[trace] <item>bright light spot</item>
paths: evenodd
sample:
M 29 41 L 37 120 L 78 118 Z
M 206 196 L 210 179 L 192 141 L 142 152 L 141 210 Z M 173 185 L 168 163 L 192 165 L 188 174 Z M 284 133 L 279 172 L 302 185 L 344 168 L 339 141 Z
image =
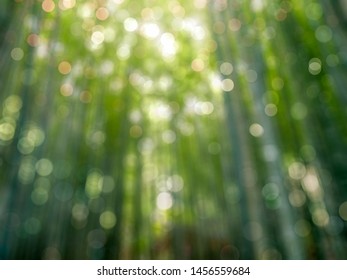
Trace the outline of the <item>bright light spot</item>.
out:
M 103 177 L 101 173 L 97 170 L 94 170 L 89 173 L 86 181 L 85 190 L 86 195 L 90 198 L 95 198 L 99 197 L 100 193 L 102 192 L 103 182 Z
M 71 96 L 73 93 L 73 89 L 74 89 L 72 85 L 69 83 L 65 83 L 61 85 L 60 90 L 61 95 L 65 96 L 66 97 Z
M 178 192 L 182 190 L 184 185 L 184 181 L 183 181 L 182 177 L 176 174 L 167 179 L 166 183 L 167 187 L 168 190 L 174 192 Z
M 141 139 L 141 140 L 138 144 L 138 148 L 140 152 L 144 155 L 146 155 L 151 154 L 154 149 L 156 145 L 152 139 L 148 137 L 146 138 Z
M 309 62 L 309 66 L 308 68 L 309 72 L 313 75 L 318 75 L 321 71 L 321 60 L 318 58 L 312 58 Z
M 10 114 L 16 114 L 22 107 L 22 100 L 19 96 L 15 95 L 9 95 L 4 102 L 4 109 L 3 114 L 4 116 L 7 112 Z
M 231 74 L 233 71 L 233 65 L 231 63 L 227 62 L 223 62 L 220 66 L 220 68 L 219 68 L 221 73 L 226 76 Z
M 205 8 L 207 4 L 207 0 L 194 0 L 194 6 L 199 9 L 201 9 Z
M 36 170 L 39 175 L 45 177 L 43 176 L 47 176 L 51 174 L 53 170 L 53 166 L 52 162 L 49 159 L 43 158 L 38 161 L 37 162 L 35 165 Z
M 306 169 L 304 164 L 300 162 L 293 162 L 289 167 L 288 169 L 289 175 L 292 179 L 298 180 L 302 179 L 305 175 L 306 173 Z
M 276 115 L 277 113 L 277 106 L 275 104 L 269 103 L 271 104 L 267 104 L 265 107 L 265 113 L 266 115 L 271 117 Z
M 115 214 L 111 211 L 104 211 L 100 216 L 99 221 L 101 226 L 105 229 L 109 229 L 113 228 L 116 224 L 116 218 Z
M 67 61 L 64 61 L 60 62 L 58 66 L 58 70 L 61 74 L 66 75 L 70 73 L 72 68 L 70 63 Z
M 261 137 L 264 133 L 264 129 L 261 125 L 257 123 L 253 123 L 250 127 L 249 130 L 250 134 L 255 137 Z
M 45 0 L 41 3 L 43 4 L 41 5 L 43 10 L 48 13 L 48 12 L 52 12 L 55 8 L 55 3 L 51 0 Z
M 130 50 L 130 46 L 128 44 L 124 44 L 120 46 L 117 51 L 117 55 L 120 60 L 127 60 L 130 56 L 131 52 Z
M 169 76 L 162 76 L 161 78 L 160 76 L 158 83 L 159 83 L 159 87 L 160 89 L 165 91 L 169 89 L 171 86 L 173 82 L 171 77 Z
M 318 226 L 322 226 L 320 227 L 327 226 L 329 223 L 329 215 L 325 209 L 323 208 L 318 208 L 314 210 L 312 214 L 312 219 L 314 223 Z
M 109 16 L 109 12 L 107 8 L 103 7 L 101 7 L 96 10 L 96 15 L 97 19 L 101 20 L 102 21 L 106 20 Z
M 136 19 L 130 17 L 126 19 L 125 19 L 124 23 L 124 27 L 127 32 L 133 32 L 137 30 L 138 28 L 138 23 Z
M 11 122 L 3 122 L 1 123 L 0 124 L 0 141 L 8 141 L 12 139 L 14 135 L 15 131 L 15 124 Z
M 150 39 L 154 39 L 158 37 L 160 33 L 160 29 L 158 25 L 155 23 L 146 23 L 142 25 L 140 29 L 142 35 L 147 38 Z
M 206 33 L 204 29 L 201 25 L 197 19 L 189 18 L 188 18 L 181 21 L 181 28 L 186 31 L 190 33 L 190 34 L 195 40 L 200 41 L 204 39 L 206 35 Z
M 300 190 L 293 190 L 289 195 L 289 200 L 292 206 L 296 207 L 300 207 L 304 205 L 306 201 L 306 196 L 304 192 Z
M 22 49 L 20 48 L 13 48 L 11 52 L 11 56 L 13 60 L 18 61 L 19 61 L 24 57 L 24 53 Z
M 75 7 L 76 4 L 76 0 L 60 0 L 59 3 L 59 7 L 61 10 L 65 10 L 70 9 L 74 7 Z
M 30 154 L 34 150 L 35 146 L 33 141 L 30 138 L 24 137 L 18 141 L 17 147 L 20 153 L 24 155 Z
M 165 32 L 167 33 L 164 33 L 160 36 L 161 52 L 164 57 L 168 57 L 168 58 L 172 57 L 176 54 L 177 48 L 177 46 L 175 38 L 173 34 L 169 33 Z
M 93 44 L 97 46 L 103 43 L 105 38 L 104 35 L 104 33 L 100 31 L 94 31 L 91 36 L 91 40 Z
M 104 75 L 109 75 L 113 72 L 114 68 L 114 64 L 113 61 L 109 60 L 105 60 L 104 63 L 103 61 L 100 67 L 100 72 Z
M 258 12 L 262 10 L 265 6 L 264 0 L 252 0 L 251 5 L 251 7 L 253 11 Z
M 234 82 L 230 79 L 224 79 L 223 81 L 222 79 L 221 86 L 222 90 L 226 92 L 229 92 L 233 90 L 234 88 Z
M 27 38 L 27 42 L 30 46 L 35 47 L 37 47 L 39 44 L 40 39 L 38 35 L 33 33 L 31 34 L 29 34 Z
M 170 120 L 172 116 L 172 112 L 171 107 L 167 104 L 159 102 L 155 102 L 157 103 L 152 103 L 149 108 L 149 117 L 153 120 Z
M 200 72 L 204 70 L 205 66 L 204 61 L 202 59 L 198 58 L 197 58 L 193 60 L 191 64 L 191 68 L 196 72 Z
M 323 195 L 323 190 L 321 189 L 319 181 L 315 173 L 311 170 L 308 171 L 310 172 L 306 174 L 302 181 L 303 187 L 304 189 L 307 193 L 311 200 L 318 201 L 322 199 Z
M 173 199 L 171 193 L 167 192 L 161 192 L 157 197 L 156 201 L 157 207 L 161 210 L 167 210 L 171 208 L 173 204 Z
M 210 102 L 196 102 L 194 106 L 194 110 L 196 114 L 201 115 L 208 115 L 212 113 L 214 109 L 214 107 L 212 103 Z

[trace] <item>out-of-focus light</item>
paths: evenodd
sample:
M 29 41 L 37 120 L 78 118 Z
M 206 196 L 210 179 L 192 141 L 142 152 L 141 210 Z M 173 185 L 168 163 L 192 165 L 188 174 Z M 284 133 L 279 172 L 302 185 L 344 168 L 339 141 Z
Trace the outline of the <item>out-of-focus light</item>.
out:
M 17 47 L 15 48 L 13 48 L 11 52 L 11 56 L 13 60 L 18 61 L 20 61 L 24 56 L 24 52 L 21 48 Z
M 93 170 L 88 174 L 85 187 L 85 191 L 86 195 L 90 198 L 98 198 L 102 191 L 103 180 L 103 177 L 100 171 L 96 170 Z
M 251 7 L 253 11 L 258 12 L 262 10 L 264 9 L 262 8 L 264 8 L 266 4 L 264 0 L 252 0 L 251 3 Z
M 205 64 L 203 60 L 199 58 L 197 58 L 193 60 L 191 64 L 191 68 L 196 72 L 200 72 L 204 70 L 205 66 Z
M 131 17 L 127 18 L 126 18 L 124 22 L 124 29 L 128 32 L 133 32 L 137 30 L 138 28 L 138 24 L 137 20 Z
M 35 165 L 36 170 L 39 175 L 45 177 L 43 176 L 47 176 L 51 174 L 53 170 L 53 164 L 49 159 L 43 158 L 38 161 L 37 162 Z
M 272 117 L 276 115 L 278 110 L 276 105 L 271 103 L 269 105 L 268 103 L 265 107 L 265 114 L 268 116 Z
M 226 76 L 231 74 L 233 71 L 233 65 L 229 62 L 223 62 L 220 66 L 219 68 L 221 73 Z
M 104 7 L 101 7 L 97 9 L 95 15 L 96 13 L 96 18 L 102 21 L 106 20 L 106 18 L 107 20 L 109 16 L 109 12 L 108 9 Z
M 54 11 L 55 7 L 55 3 L 51 0 L 44 0 L 41 5 L 43 10 L 44 11 L 48 13 Z
M 257 80 L 258 75 L 256 71 L 251 69 L 250 69 L 246 71 L 246 78 L 248 82 L 253 83 Z
M 307 114 L 307 109 L 306 105 L 300 102 L 296 102 L 291 108 L 290 112 L 293 119 L 297 120 L 301 120 L 305 118 Z
M 309 64 L 308 68 L 309 72 L 313 75 L 318 75 L 321 71 L 321 60 L 318 58 L 313 58 L 309 61 Z
M 234 88 L 234 84 L 233 80 L 229 79 L 223 79 L 221 83 L 221 87 L 223 91 L 228 92 L 232 91 Z
M 296 207 L 300 207 L 304 205 L 306 201 L 306 196 L 304 192 L 300 190 L 293 190 L 289 195 L 289 201 L 292 206 Z
M 228 27 L 231 31 L 235 32 L 240 30 L 242 24 L 240 20 L 235 18 L 231 18 L 233 19 L 230 19 L 228 23 Z
M 321 25 L 316 29 L 315 34 L 316 39 L 322 43 L 326 43 L 330 41 L 332 41 L 331 40 L 333 36 L 332 30 L 326 25 Z
M 65 82 L 67 83 L 62 84 L 60 88 L 60 91 L 61 95 L 62 95 L 66 97 L 71 96 L 73 93 L 73 89 L 74 91 L 73 85 L 71 83 Z
M 176 53 L 177 47 L 176 41 L 174 35 L 171 33 L 165 32 L 167 33 L 163 33 L 160 37 L 160 43 L 161 47 L 160 50 L 163 56 L 169 58 L 173 57 Z
M 264 129 L 262 125 L 261 127 L 261 125 L 257 123 L 253 123 L 249 128 L 249 131 L 252 136 L 257 137 L 261 137 L 264 133 Z
M 152 22 L 147 22 L 149 23 L 145 23 L 140 27 L 140 31 L 143 36 L 149 39 L 154 39 L 158 37 L 160 33 L 160 29 L 158 25 L 157 24 Z
M 0 124 L 0 141 L 8 141 L 12 139 L 14 135 L 15 131 L 15 125 L 13 122 L 1 121 Z
M 170 209 L 173 205 L 173 199 L 171 193 L 167 192 L 161 192 L 157 197 L 156 201 L 157 207 L 161 210 L 166 210 Z
M 288 171 L 289 175 L 292 179 L 299 180 L 303 178 L 305 176 L 306 172 L 306 168 L 304 164 L 300 162 L 294 162 L 288 167 Z
M 96 31 L 94 31 L 91 36 L 91 42 L 95 45 L 97 46 L 102 44 L 104 41 L 105 37 L 103 32 L 98 30 Z
M 323 14 L 323 10 L 321 5 L 318 3 L 313 2 L 306 5 L 305 12 L 306 16 L 311 20 L 313 20 L 317 21 L 321 18 Z
M 75 7 L 76 4 L 76 0 L 59 0 L 59 1 L 58 5 L 60 9 L 64 11 L 65 10 L 71 9 Z
M 214 109 L 214 107 L 212 103 L 208 101 L 204 102 L 196 102 L 194 105 L 194 112 L 199 115 L 208 115 L 212 113 Z
M 33 34 L 29 34 L 27 38 L 27 42 L 31 47 L 35 47 L 39 45 L 40 41 L 40 37 L 36 34 L 32 33 Z
M 70 73 L 72 68 L 70 63 L 67 61 L 63 61 L 59 63 L 58 68 L 59 72 L 64 75 L 66 75 Z
M 109 229 L 113 228 L 116 224 L 117 218 L 116 220 L 116 215 L 111 211 L 104 211 L 100 216 L 99 221 L 101 226 L 105 229 Z

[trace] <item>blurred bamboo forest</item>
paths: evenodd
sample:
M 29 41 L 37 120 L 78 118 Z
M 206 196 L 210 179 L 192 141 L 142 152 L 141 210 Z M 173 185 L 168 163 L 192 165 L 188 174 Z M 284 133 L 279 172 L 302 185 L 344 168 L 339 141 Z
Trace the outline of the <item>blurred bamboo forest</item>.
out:
M 0 8 L 0 258 L 5 259 L 347 259 L 347 1 L 301 0 L 196 0 L 192 1 L 126 0 L 1 0 Z

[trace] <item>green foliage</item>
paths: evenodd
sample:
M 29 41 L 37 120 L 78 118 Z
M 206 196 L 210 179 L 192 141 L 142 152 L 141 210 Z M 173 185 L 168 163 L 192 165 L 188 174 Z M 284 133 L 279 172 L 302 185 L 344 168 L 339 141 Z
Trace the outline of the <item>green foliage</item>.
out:
M 346 100 L 345 94 L 346 56 L 345 5 L 323 1 L 267 1 L 263 0 L 231 1 L 149 1 L 111 0 L 22 1 L 17 0 L 2 9 L 0 35 L 3 39 L 0 48 L 0 102 L 0 257 L 7 259 L 331 259 L 346 259 L 347 177 L 345 156 L 347 151 Z

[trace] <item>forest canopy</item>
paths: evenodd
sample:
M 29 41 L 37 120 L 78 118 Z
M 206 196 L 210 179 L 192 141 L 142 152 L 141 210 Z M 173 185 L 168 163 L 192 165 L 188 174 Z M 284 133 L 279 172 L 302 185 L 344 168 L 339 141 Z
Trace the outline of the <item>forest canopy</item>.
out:
M 308 0 L 196 0 L 192 1 L 126 0 L 3 0 L 0 7 L 0 259 L 347 259 L 347 95 L 347 1 Z

